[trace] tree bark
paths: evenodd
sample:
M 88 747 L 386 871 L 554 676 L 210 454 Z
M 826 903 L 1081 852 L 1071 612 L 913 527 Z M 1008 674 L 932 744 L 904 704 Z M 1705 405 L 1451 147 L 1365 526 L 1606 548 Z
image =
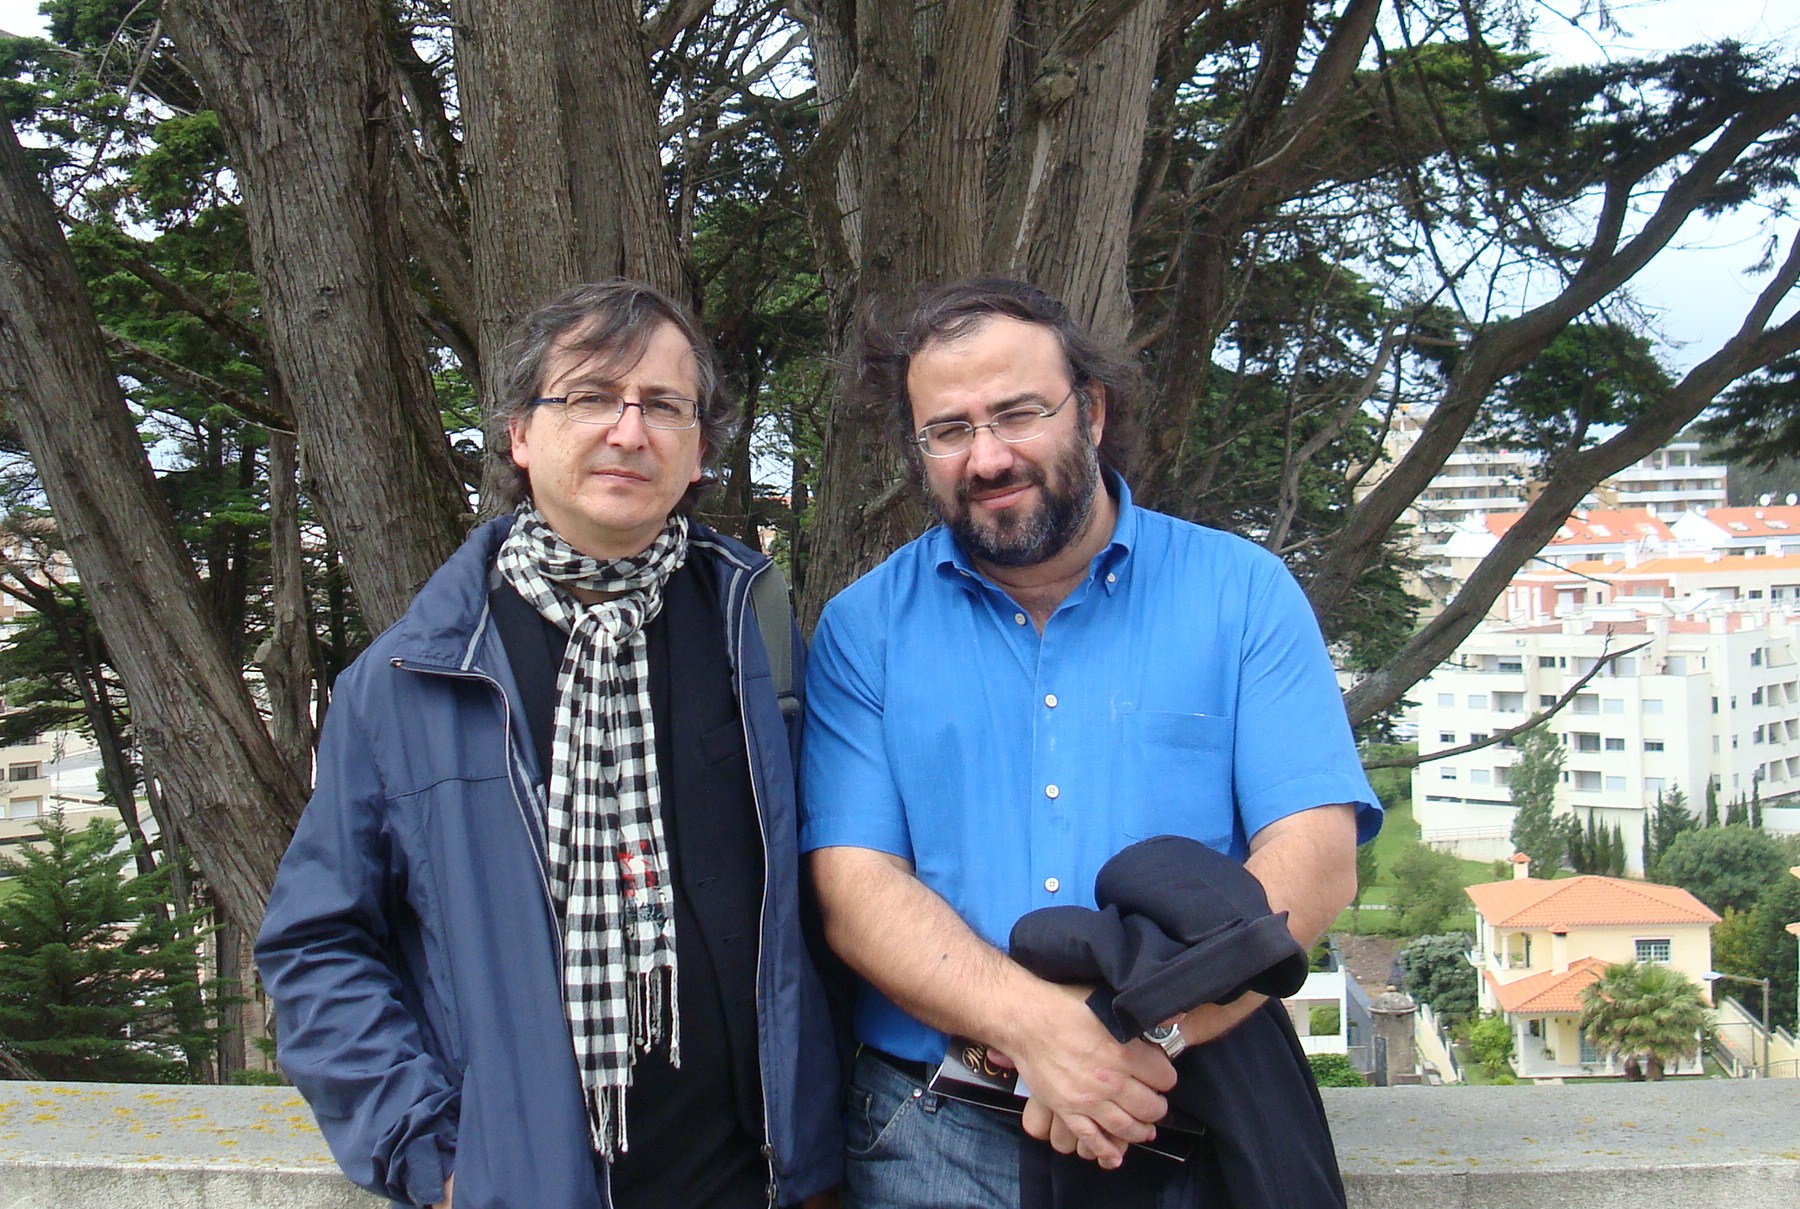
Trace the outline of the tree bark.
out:
M 163 13 L 184 60 L 220 117 L 241 187 L 247 232 L 261 287 L 270 349 L 293 404 L 310 492 L 342 550 L 358 601 L 373 631 L 399 618 L 417 589 L 458 544 L 465 504 L 448 452 L 422 346 L 414 326 L 395 177 L 396 126 L 374 0 L 323 0 L 310 4 L 266 4 L 251 0 L 170 0 Z
M 139 739 L 186 809 L 185 829 L 208 881 L 247 927 L 260 920 L 267 891 L 305 795 L 279 758 L 240 676 L 207 618 L 199 583 L 147 461 L 141 438 L 106 357 L 101 334 L 52 209 L 32 173 L 9 123 L 0 123 L 0 391 L 28 448 L 129 698 Z
M 268 475 L 270 530 L 270 623 L 260 662 L 268 697 L 271 735 L 277 749 L 299 782 L 310 785 L 314 726 L 310 709 L 312 694 L 311 622 L 305 585 L 299 519 L 297 444 L 291 436 L 277 433 L 270 436 Z
M 478 355 L 481 363 L 484 415 L 495 414 L 500 352 L 511 330 L 530 310 L 574 285 L 615 275 L 642 281 L 681 299 L 688 294 L 662 189 L 654 110 L 634 6 L 618 0 L 582 0 L 567 4 L 544 0 L 457 0 L 455 35 L 466 135 Z M 505 439 L 489 441 L 482 491 L 484 511 L 492 511 Z

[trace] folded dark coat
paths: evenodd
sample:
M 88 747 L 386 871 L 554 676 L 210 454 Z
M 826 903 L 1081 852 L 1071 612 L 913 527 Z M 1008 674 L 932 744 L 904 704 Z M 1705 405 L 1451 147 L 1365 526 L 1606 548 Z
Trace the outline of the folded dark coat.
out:
M 1200 1004 L 1229 1002 L 1252 990 L 1272 998 L 1223 1039 L 1190 1048 L 1174 1061 L 1178 1079 L 1169 1104 L 1201 1124 L 1202 1138 L 1185 1164 L 1133 1148 L 1122 1168 L 1112 1173 L 1029 1140 L 1020 1160 L 1022 1209 L 1155 1206 L 1159 1209 L 1307 1209 L 1344 1205 L 1344 1192 L 1316 1083 L 1285 1010 L 1276 998 L 1296 992 L 1307 978 L 1307 955 L 1287 930 L 1285 913 L 1272 913 L 1260 883 L 1237 862 L 1192 839 L 1165 835 L 1130 846 L 1110 859 L 1096 878 L 1096 909 L 1060 907 L 1030 912 L 1016 923 L 1008 945 L 1015 960 L 1051 981 L 1096 985 L 1088 1003 L 1120 1041 Z

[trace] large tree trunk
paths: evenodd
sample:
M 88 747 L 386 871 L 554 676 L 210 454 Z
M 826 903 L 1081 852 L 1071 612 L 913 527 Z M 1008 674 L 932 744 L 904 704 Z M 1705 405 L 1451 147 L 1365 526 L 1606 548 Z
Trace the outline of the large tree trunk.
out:
M 573 285 L 614 275 L 640 280 L 682 299 L 688 293 L 662 189 L 655 111 L 635 17 L 637 6 L 614 0 L 557 3 L 552 0 L 457 0 L 455 34 L 466 134 L 478 350 L 483 372 L 484 415 L 495 412 L 501 347 L 516 323 L 533 308 Z M 490 442 L 483 486 L 484 510 L 494 509 L 495 459 L 505 456 L 504 440 Z
M 207 880 L 246 929 L 260 921 L 268 887 L 304 799 L 304 789 L 277 754 L 241 678 L 207 616 L 199 583 L 149 466 L 140 435 L 103 351 L 103 339 L 59 227 L 8 123 L 0 123 L 0 390 L 28 448 L 129 698 L 139 740 L 187 814 L 181 822 Z
M 410 296 L 395 177 L 397 135 L 374 0 L 325 0 L 304 4 L 233 0 L 170 0 L 163 12 L 185 62 L 222 120 L 243 194 L 245 223 L 261 287 L 270 349 L 293 405 L 310 493 L 334 534 L 370 628 L 378 631 L 400 617 L 415 591 L 458 544 L 465 504 L 447 449 Z

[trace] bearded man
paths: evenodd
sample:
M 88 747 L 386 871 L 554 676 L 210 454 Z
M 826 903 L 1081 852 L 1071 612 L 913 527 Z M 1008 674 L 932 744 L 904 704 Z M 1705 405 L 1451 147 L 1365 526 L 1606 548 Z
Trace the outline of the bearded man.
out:
M 791 738 L 750 598 L 769 561 L 690 519 L 733 420 L 711 348 L 683 308 L 648 287 L 618 279 L 577 288 L 526 317 L 499 366 L 517 509 L 476 529 L 392 626 L 338 680 L 319 746 L 317 786 L 278 875 L 256 953 L 278 1019 L 280 1064 L 312 1105 L 335 1157 L 352 1181 L 399 1204 L 512 1209 L 745 1209 L 802 1203 L 839 1183 L 842 1139 L 831 1109 L 837 1070 L 823 992 L 802 938 Z
M 1265 1005 L 1261 994 L 1193 1008 L 1146 1039 L 1116 1040 L 1087 1003 L 1088 989 L 1044 981 L 1006 955 L 1009 930 L 1028 911 L 1065 904 L 1092 907 L 1095 876 L 1108 859 L 1135 842 L 1166 834 L 1189 837 L 1244 862 L 1300 943 L 1311 947 L 1354 893 L 1354 845 L 1379 829 L 1380 806 L 1362 774 L 1326 649 L 1303 593 L 1275 555 L 1240 539 L 1137 507 L 1122 476 L 1122 434 L 1139 382 L 1128 361 L 1105 355 L 1053 298 L 1018 282 L 979 279 L 930 291 L 904 321 L 866 334 L 860 383 L 888 406 L 916 477 L 941 523 L 831 601 L 813 637 L 802 775 L 803 833 L 831 945 L 863 978 L 855 1025 L 862 1048 L 849 1086 L 847 1204 L 866 1206 L 1017 1206 L 1019 1119 L 946 1099 L 929 1088 L 950 1036 L 971 1039 L 1012 1062 L 1029 1092 L 1023 1131 L 1108 1169 L 1120 1166 L 1128 1145 L 1153 1139 L 1178 1075 L 1171 1059 L 1185 1046 L 1232 1045 L 1231 1030 Z

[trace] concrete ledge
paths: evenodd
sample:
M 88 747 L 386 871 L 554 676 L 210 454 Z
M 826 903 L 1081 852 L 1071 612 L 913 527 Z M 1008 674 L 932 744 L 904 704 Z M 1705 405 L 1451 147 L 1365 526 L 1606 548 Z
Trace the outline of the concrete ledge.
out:
M 1648 1209 L 1726 1204 L 1732 1209 L 1793 1209 L 1800 1204 L 1800 1080 L 1711 1081 L 1659 1084 L 1599 1084 L 1541 1087 L 1431 1087 L 1327 1091 L 1325 1095 L 1353 1209 Z M 291 1089 L 0 1082 L 0 1209 L 368 1209 L 383 1203 L 353 1188 L 340 1177 L 305 1105 Z

